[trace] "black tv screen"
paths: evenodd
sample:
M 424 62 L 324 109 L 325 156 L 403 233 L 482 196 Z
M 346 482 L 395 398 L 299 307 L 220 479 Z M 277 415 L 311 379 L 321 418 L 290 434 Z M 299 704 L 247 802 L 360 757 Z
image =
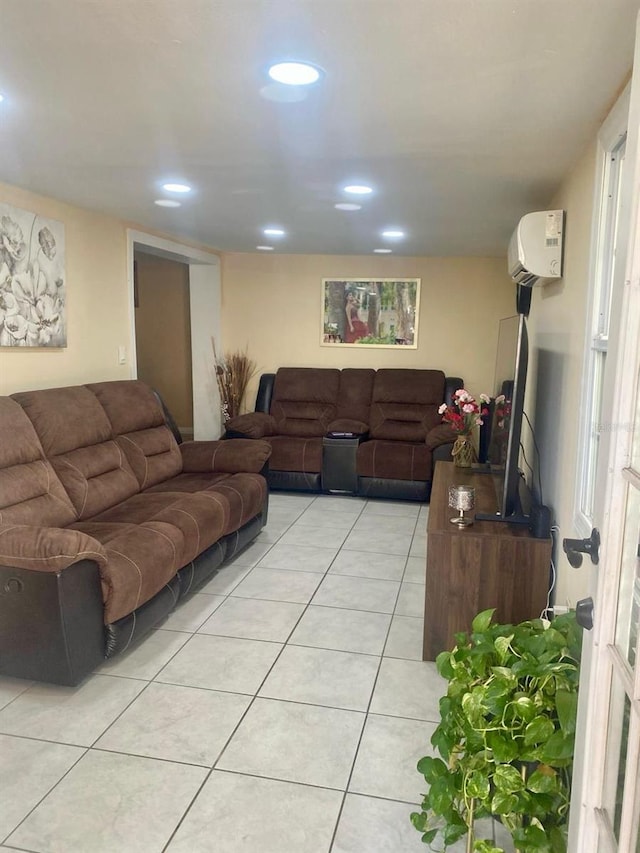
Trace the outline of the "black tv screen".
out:
M 525 315 L 516 315 L 500 321 L 494 385 L 495 400 L 493 410 L 488 455 L 488 461 L 495 472 L 501 475 L 499 480 L 498 513 L 503 518 L 521 514 L 519 491 L 521 476 L 518 468 L 528 360 L 528 339 Z

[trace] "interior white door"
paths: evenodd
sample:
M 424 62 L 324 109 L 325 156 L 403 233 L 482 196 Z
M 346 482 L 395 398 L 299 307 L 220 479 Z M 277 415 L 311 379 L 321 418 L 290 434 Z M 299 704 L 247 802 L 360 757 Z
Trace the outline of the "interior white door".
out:
M 626 166 L 632 190 L 631 197 L 629 239 L 625 277 L 617 325 L 610 330 L 616 341 L 615 356 L 607 365 L 608 379 L 614 389 L 602 417 L 609 434 L 609 451 L 599 464 L 605 467 L 598 482 L 605 483 L 602 505 L 600 559 L 595 577 L 593 630 L 585 634 L 583 670 L 576 747 L 577 768 L 572 797 L 569 848 L 574 853 L 640 853 L 640 651 L 638 641 L 640 618 L 640 161 L 638 155 L 638 127 L 640 123 L 640 41 L 637 37 L 630 107 Z

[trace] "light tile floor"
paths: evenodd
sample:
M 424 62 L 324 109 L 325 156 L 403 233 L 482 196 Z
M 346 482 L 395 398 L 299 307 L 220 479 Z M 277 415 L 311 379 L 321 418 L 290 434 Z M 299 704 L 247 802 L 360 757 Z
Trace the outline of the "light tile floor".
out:
M 275 493 L 270 498 L 269 523 L 258 539 L 155 629 L 136 648 L 106 664 L 76 689 L 0 678 L 0 849 L 61 853 L 206 853 L 401 853 L 426 849 L 408 820 L 425 787 L 415 763 L 428 752 L 444 684 L 432 663 L 421 662 L 427 506 L 411 503 Z

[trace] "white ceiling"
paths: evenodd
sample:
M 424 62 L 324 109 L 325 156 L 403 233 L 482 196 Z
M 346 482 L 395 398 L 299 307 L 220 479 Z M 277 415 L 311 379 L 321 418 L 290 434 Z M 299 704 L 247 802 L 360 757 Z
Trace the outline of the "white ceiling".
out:
M 521 214 L 548 206 L 557 186 L 595 134 L 630 73 L 638 0 L 0 0 L 0 159 L 0 180 L 227 251 L 252 251 L 265 241 L 260 227 L 277 224 L 289 232 L 276 250 L 295 253 L 360 254 L 385 244 L 377 235 L 386 226 L 402 226 L 409 235 L 393 252 L 408 255 L 504 255 L 510 233 Z M 304 58 L 325 68 L 326 76 L 300 102 L 282 103 L 263 97 L 266 65 L 280 58 Z M 161 182 L 171 178 L 185 179 L 196 189 L 179 210 L 155 207 Z M 336 211 L 333 204 L 346 199 L 340 187 L 355 179 L 372 183 L 376 191 L 355 214 Z

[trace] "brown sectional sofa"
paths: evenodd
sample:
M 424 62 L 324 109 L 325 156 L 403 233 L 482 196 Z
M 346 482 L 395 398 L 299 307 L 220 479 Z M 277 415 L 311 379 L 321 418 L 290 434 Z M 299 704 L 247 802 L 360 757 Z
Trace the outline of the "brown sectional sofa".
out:
M 148 385 L 132 380 L 19 393 L 0 399 L 0 674 L 74 685 L 102 661 L 129 646 L 172 610 L 178 600 L 220 567 L 258 534 L 266 520 L 268 490 L 264 472 L 272 448 L 264 441 L 178 443 L 166 423 L 163 407 Z
M 461 377 L 448 377 L 440 370 L 402 369 L 378 369 L 280 368 L 276 374 L 262 374 L 254 412 L 239 416 L 227 424 L 227 438 L 251 438 L 266 440 L 272 448 L 268 476 L 270 488 L 319 491 L 345 491 L 370 497 L 429 500 L 435 459 L 448 459 L 455 436 L 451 429 L 442 423 L 438 408 L 444 402 L 451 402 L 453 392 L 464 385 Z

